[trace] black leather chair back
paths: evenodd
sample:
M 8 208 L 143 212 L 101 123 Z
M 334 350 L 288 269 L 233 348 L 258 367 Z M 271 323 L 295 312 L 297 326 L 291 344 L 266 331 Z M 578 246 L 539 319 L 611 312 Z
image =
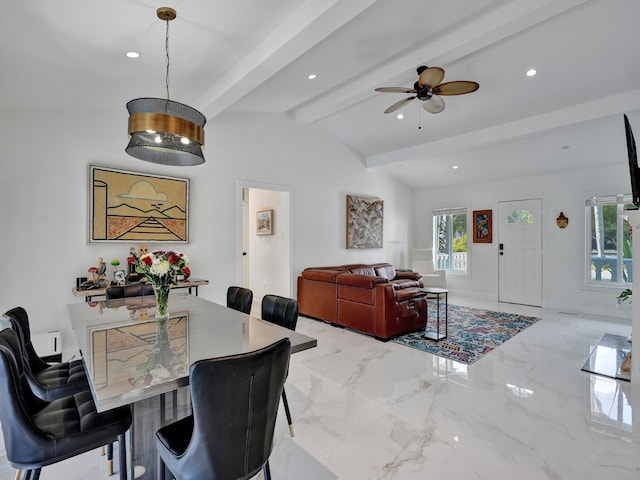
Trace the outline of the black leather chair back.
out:
M 4 313 L 10 319 L 12 328 L 16 332 L 19 341 L 22 346 L 22 352 L 24 360 L 33 374 L 39 373 L 49 367 L 49 364 L 43 361 L 36 352 L 32 344 L 30 336 L 30 329 L 27 311 L 22 307 L 15 307 Z
M 15 332 L 19 342 L 20 352 L 31 390 L 42 400 L 50 401 L 84 391 L 89 391 L 89 387 L 85 369 L 82 360 L 49 364 L 39 357 L 31 342 L 28 315 L 23 307 L 15 307 L 5 313 L 4 317 L 9 319 L 10 325 Z
M 278 407 L 289 365 L 290 343 L 289 339 L 283 339 L 256 352 L 194 362 L 190 370 L 190 383 L 193 414 L 186 427 L 193 430 L 191 436 L 176 425 L 186 425 L 184 419 L 158 430 L 156 443 L 160 457 L 175 477 L 182 480 L 199 479 L 250 479 L 261 470 L 270 456 Z
M 102 414 L 97 414 L 90 391 L 48 402 L 40 399 L 31 392 L 27 375 L 21 354 L 21 348 L 16 332 L 8 328 L 0 331 L 0 417 L 7 457 L 14 468 L 29 470 L 36 470 L 42 467 L 88 451 L 119 439 L 124 445 L 124 433 L 131 424 L 132 417 L 129 407 L 121 407 Z
M 105 291 L 105 298 L 108 300 L 132 297 L 154 295 L 152 285 L 144 283 L 136 283 L 127 285 L 107 287 Z
M 36 429 L 30 418 L 30 414 L 44 407 L 47 403 L 34 396 L 30 389 L 21 357 L 18 337 L 12 329 L 5 329 L 0 332 L 0 381 L 3 386 L 0 390 L 0 420 L 8 459 L 12 463 L 29 463 L 29 458 L 25 458 L 25 453 L 30 450 L 44 449 L 43 434 Z
M 261 306 L 261 318 L 264 320 L 292 330 L 296 329 L 297 322 L 299 311 L 299 305 L 296 300 L 276 295 L 264 295 Z
M 253 293 L 250 289 L 234 286 L 229 286 L 227 292 L 227 307 L 228 307 L 246 314 L 250 314 L 253 300 Z

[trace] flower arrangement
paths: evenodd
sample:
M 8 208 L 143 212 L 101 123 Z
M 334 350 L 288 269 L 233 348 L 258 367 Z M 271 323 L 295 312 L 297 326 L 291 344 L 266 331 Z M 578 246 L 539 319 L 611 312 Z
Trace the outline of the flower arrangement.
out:
M 129 265 L 133 265 L 136 272 L 143 275 L 148 283 L 152 284 L 156 301 L 156 319 L 168 318 L 168 300 L 171 285 L 176 284 L 178 275 L 184 275 L 184 269 L 187 269 L 188 259 L 183 253 L 172 251 L 162 251 L 158 250 L 138 256 L 132 248 L 131 255 L 128 260 Z
M 146 278 L 148 282 L 154 286 L 159 286 L 177 284 L 177 275 L 184 275 L 183 270 L 187 268 L 188 260 L 187 256 L 182 253 L 173 251 L 164 251 L 158 250 L 143 255 L 139 257 L 133 250 L 128 260 L 128 265 L 134 265 L 136 272 L 141 274 Z

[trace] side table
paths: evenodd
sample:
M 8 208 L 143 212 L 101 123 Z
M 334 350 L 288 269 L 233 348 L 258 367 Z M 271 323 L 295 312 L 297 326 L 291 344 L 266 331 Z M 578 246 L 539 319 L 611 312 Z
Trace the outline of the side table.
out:
M 435 298 L 437 306 L 436 308 L 435 329 L 435 333 L 433 326 L 429 329 L 429 323 L 428 304 L 427 307 L 427 316 L 424 334 L 422 336 L 427 339 L 438 341 L 447 337 L 448 329 L 448 290 L 446 289 L 432 287 L 434 288 L 423 288 L 422 291 L 426 293 L 427 303 L 430 298 Z M 442 296 L 444 296 L 444 311 L 445 315 L 444 322 L 444 334 L 440 334 L 440 325 L 441 321 L 440 306 Z

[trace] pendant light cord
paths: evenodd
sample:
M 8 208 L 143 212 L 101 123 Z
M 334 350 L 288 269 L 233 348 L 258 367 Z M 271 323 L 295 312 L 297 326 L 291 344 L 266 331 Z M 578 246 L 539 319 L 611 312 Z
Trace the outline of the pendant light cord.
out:
M 165 80 L 166 92 L 167 100 L 170 100 L 169 91 L 169 69 L 170 65 L 169 48 L 169 20 L 166 20 L 165 48 L 166 56 L 166 71 Z

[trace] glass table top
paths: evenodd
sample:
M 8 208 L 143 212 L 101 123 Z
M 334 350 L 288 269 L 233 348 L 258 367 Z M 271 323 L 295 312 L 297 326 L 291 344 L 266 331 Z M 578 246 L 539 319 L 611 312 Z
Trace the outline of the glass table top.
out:
M 188 384 L 189 367 L 194 361 L 250 352 L 264 347 L 286 337 L 290 339 L 292 353 L 315 347 L 318 343 L 312 338 L 184 292 L 174 292 L 169 297 L 169 320 L 156 322 L 154 297 L 136 297 L 107 302 L 77 303 L 67 305 L 72 324 L 87 371 L 96 406 L 99 412 L 138 401 L 171 391 Z

